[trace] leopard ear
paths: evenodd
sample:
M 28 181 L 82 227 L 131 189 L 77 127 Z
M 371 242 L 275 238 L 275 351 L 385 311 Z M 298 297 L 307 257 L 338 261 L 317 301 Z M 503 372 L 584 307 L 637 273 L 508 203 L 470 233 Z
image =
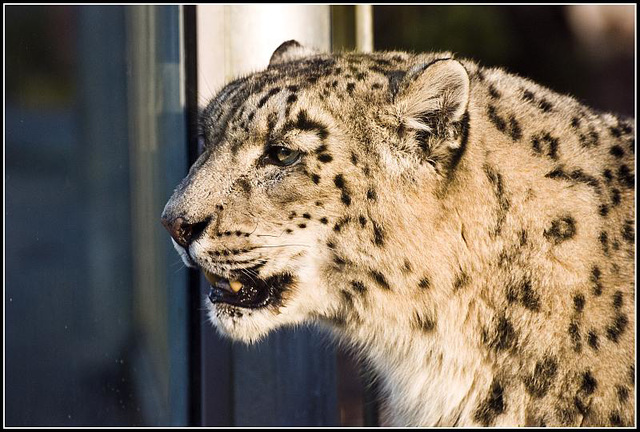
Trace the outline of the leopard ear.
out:
M 296 60 L 318 53 L 315 51 L 305 47 L 295 40 L 290 40 L 283 43 L 275 50 L 270 59 L 269 63 L 269 67 L 279 64 Z
M 431 162 L 450 156 L 457 149 L 463 150 L 468 130 L 468 115 L 467 110 L 470 94 L 470 83 L 468 73 L 461 63 L 450 58 L 436 60 L 426 65 L 419 65 L 409 70 L 398 85 L 396 92 L 393 96 L 396 114 L 401 122 L 402 128 L 414 136 L 420 149 L 422 157 Z

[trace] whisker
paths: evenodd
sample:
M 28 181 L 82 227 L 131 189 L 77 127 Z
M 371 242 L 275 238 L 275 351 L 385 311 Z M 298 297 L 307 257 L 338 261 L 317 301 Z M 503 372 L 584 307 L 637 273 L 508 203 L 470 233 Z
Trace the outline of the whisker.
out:
M 259 246 L 255 246 L 254 249 L 262 248 L 266 248 L 285 247 L 311 247 L 310 245 L 302 244 L 284 244 L 282 245 L 271 245 Z
M 258 234 L 255 236 L 260 237 L 273 237 L 278 238 L 282 236 L 282 234 L 286 231 L 282 230 L 280 234 L 276 236 L 277 235 L 271 235 L 261 234 L 263 235 Z

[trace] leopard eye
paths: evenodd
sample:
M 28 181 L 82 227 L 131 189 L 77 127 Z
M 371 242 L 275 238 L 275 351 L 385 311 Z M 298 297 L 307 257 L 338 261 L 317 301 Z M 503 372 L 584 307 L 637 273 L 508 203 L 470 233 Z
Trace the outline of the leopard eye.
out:
M 300 151 L 290 149 L 286 147 L 280 146 L 272 146 L 267 149 L 266 155 L 266 162 L 279 166 L 289 166 L 299 161 L 301 155 Z

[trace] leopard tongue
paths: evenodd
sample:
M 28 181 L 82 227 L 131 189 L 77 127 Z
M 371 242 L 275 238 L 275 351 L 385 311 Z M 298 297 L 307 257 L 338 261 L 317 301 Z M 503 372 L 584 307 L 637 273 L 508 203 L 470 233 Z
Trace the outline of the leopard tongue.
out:
M 204 275 L 207 280 L 211 285 L 228 291 L 232 293 L 238 293 L 242 288 L 243 284 L 236 280 L 230 280 L 220 277 L 205 270 L 203 270 Z

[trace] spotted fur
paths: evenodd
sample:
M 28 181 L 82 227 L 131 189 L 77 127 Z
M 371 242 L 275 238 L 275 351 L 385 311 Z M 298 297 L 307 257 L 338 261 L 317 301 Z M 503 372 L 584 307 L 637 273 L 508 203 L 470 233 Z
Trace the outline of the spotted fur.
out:
M 200 113 L 205 150 L 167 204 L 163 219 L 183 218 L 198 231 L 185 248 L 175 243 L 186 263 L 226 277 L 237 268 L 247 268 L 254 277 L 275 282 L 288 275 L 276 302 L 260 309 L 242 309 L 226 304 L 207 304 L 212 323 L 224 334 L 249 343 L 284 325 L 313 323 L 324 327 L 368 361 L 380 377 L 385 423 L 406 426 L 632 426 L 635 418 L 634 287 L 635 223 L 634 122 L 594 111 L 575 100 L 498 69 L 489 69 L 451 54 L 359 53 L 320 54 L 290 40 L 275 51 L 268 68 L 228 83 Z M 289 166 L 276 166 L 265 156 L 273 145 L 297 150 L 301 157 Z

